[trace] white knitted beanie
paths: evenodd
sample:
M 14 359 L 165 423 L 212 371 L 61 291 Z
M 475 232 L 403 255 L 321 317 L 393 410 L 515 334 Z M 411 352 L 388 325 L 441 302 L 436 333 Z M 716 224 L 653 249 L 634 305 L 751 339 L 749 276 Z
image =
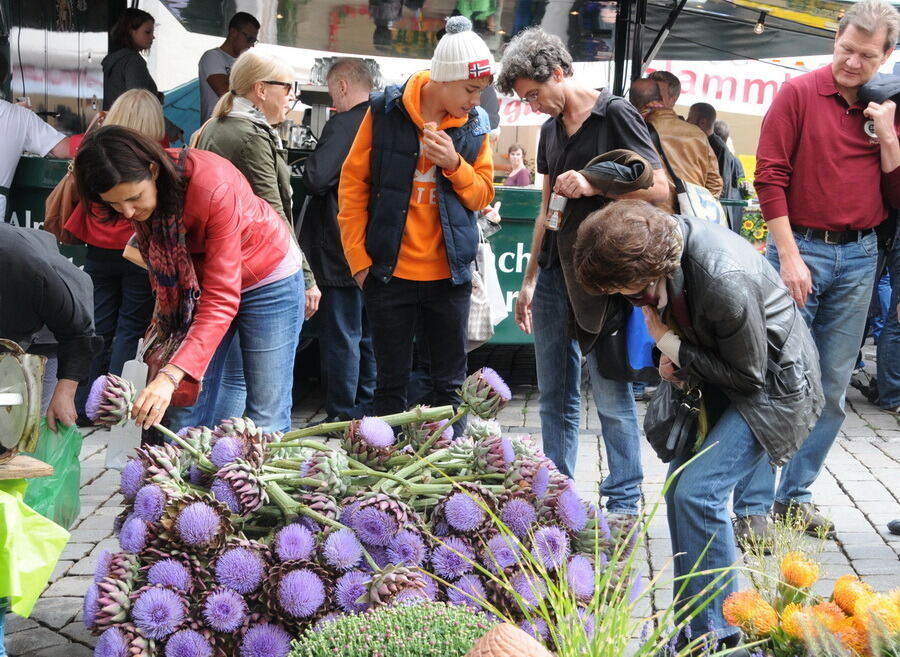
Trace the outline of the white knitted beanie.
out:
M 480 37 L 472 31 L 472 22 L 462 15 L 450 17 L 446 23 L 446 32 L 435 48 L 431 64 L 430 75 L 432 81 L 447 82 L 488 77 L 496 73 L 496 64 L 488 47 Z

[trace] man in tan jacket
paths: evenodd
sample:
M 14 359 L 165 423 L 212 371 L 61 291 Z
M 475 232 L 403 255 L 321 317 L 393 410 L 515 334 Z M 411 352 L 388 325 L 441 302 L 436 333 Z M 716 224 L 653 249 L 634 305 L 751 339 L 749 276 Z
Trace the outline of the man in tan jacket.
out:
M 681 119 L 672 108 L 665 105 L 656 82 L 650 78 L 633 81 L 629 94 L 629 100 L 639 111 L 650 128 L 658 133 L 664 153 L 676 175 L 684 181 L 707 188 L 716 198 L 720 195 L 723 185 L 719 172 L 716 157 L 708 142 L 705 134 L 696 126 Z M 669 181 L 669 195 L 667 200 L 658 206 L 670 213 L 677 212 L 675 184 L 666 170 Z

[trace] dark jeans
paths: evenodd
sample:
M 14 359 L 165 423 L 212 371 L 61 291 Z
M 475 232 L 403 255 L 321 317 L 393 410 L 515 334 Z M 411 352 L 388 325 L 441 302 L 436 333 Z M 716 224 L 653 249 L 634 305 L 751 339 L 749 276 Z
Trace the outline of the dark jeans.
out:
M 317 314 L 320 349 L 321 376 L 324 392 L 326 414 L 330 417 L 345 419 L 350 418 L 359 418 L 372 412 L 376 380 L 375 358 L 365 305 L 363 292 L 356 287 L 342 287 L 328 286 L 322 288 L 322 296 Z
M 80 384 L 76 397 L 76 407 L 82 414 L 90 385 L 95 378 L 109 372 L 120 376 L 125 362 L 135 357 L 138 342 L 143 336 L 151 319 L 154 307 L 154 298 L 151 290 L 147 271 L 122 258 L 121 251 L 88 246 L 84 270 L 92 278 L 94 293 L 94 321 L 96 334 L 103 338 L 103 350 L 93 358 L 89 380 Z
M 382 415 L 407 410 L 407 389 L 412 365 L 413 343 L 417 322 L 421 322 L 421 332 L 426 341 L 430 355 L 430 374 L 434 386 L 433 399 L 434 405 L 461 404 L 457 392 L 466 375 L 467 326 L 471 291 L 471 283 L 453 285 L 449 279 L 434 281 L 416 281 L 394 278 L 385 283 L 369 275 L 364 286 L 365 303 L 371 331 L 377 368 L 377 381 L 374 405 L 375 415 Z

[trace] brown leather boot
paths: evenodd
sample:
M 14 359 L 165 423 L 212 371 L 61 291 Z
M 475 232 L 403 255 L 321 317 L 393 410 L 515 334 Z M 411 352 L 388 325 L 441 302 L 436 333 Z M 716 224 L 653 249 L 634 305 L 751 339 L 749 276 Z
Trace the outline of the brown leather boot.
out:
M 773 519 L 777 522 L 785 521 L 788 525 L 813 536 L 822 535 L 826 538 L 831 539 L 835 538 L 834 525 L 832 521 L 819 513 L 814 504 L 810 502 L 792 502 L 788 505 L 783 504 L 776 501 L 773 505 L 772 513 Z
M 745 551 L 749 549 L 760 551 L 765 555 L 770 555 L 773 542 L 771 527 L 766 516 L 751 515 L 749 516 L 736 516 L 733 525 L 736 542 L 739 548 Z

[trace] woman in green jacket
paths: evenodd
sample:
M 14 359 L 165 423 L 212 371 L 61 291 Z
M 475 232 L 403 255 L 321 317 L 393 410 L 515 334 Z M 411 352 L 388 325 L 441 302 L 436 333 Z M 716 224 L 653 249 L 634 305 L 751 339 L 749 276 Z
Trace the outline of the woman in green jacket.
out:
M 273 126 L 282 122 L 294 101 L 292 68 L 281 59 L 250 49 L 236 60 L 229 75 L 229 92 L 220 98 L 213 111 L 212 118 L 203 125 L 194 140 L 197 147 L 217 154 L 231 161 L 246 177 L 256 195 L 265 200 L 291 225 L 292 217 L 290 171 L 280 137 Z M 243 414 L 245 394 L 240 347 L 235 339 L 226 363 L 217 411 L 219 418 Z M 321 294 L 304 255 L 303 268 L 306 293 L 305 320 L 316 312 Z

